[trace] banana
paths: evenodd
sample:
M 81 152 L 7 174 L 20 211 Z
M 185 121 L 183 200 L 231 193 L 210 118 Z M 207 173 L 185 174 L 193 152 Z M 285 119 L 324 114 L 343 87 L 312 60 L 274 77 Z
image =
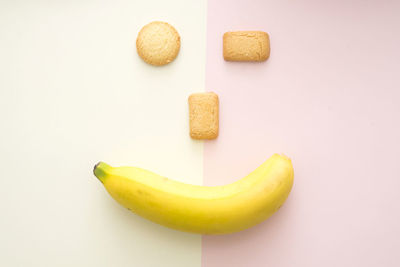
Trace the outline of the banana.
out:
M 178 230 L 203 234 L 225 234 L 240 231 L 255 225 L 266 219 L 279 209 L 289 195 L 293 184 L 294 174 L 291 160 L 284 155 L 274 154 L 254 171 L 242 179 L 228 185 L 211 187 L 186 184 L 168 179 L 146 170 L 134 167 L 112 167 L 102 162 L 98 163 L 94 169 L 94 174 L 103 184 L 112 197 L 119 203 L 133 212 L 156 223 Z

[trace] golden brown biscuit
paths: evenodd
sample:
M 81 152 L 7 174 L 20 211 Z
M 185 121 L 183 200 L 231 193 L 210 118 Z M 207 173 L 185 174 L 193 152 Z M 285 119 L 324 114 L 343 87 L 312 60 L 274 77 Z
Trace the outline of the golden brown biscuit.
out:
M 190 95 L 188 100 L 189 104 L 190 131 L 190 136 L 195 139 L 213 139 L 218 136 L 219 128 L 219 104 L 218 95 L 212 92 L 205 93 L 197 93 Z
M 270 54 L 270 46 L 269 37 L 267 33 L 260 31 L 237 31 L 235 32 L 226 32 L 223 37 L 223 55 L 225 60 L 230 61 L 263 61 L 267 60 Z
M 146 62 L 152 65 L 159 66 L 167 64 L 173 61 L 176 57 L 180 49 L 180 37 L 176 29 L 169 24 L 165 22 L 156 21 L 148 24 L 143 27 L 139 33 L 136 42 L 137 51 L 140 57 Z

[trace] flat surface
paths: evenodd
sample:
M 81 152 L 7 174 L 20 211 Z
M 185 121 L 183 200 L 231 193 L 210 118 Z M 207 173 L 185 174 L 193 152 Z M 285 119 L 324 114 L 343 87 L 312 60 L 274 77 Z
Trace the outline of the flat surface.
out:
M 108 194 L 92 173 L 93 166 L 100 160 L 116 165 L 130 165 L 143 167 L 178 180 L 196 184 L 202 184 L 202 142 L 194 142 L 189 138 L 187 97 L 193 92 L 204 91 L 206 8 L 206 1 L 4 1 L 0 2 L 0 159 L 2 168 L 0 182 L 0 266 L 189 266 L 200 266 L 201 236 L 173 231 L 145 221 L 117 204 Z M 153 20 L 164 20 L 176 27 L 182 37 L 182 48 L 176 60 L 168 66 L 157 68 L 147 65 L 136 54 L 135 39 L 142 26 Z
M 295 181 L 292 193 L 280 211 L 269 220 L 256 227 L 234 235 L 203 237 L 202 265 L 206 267 L 245 266 L 257 267 L 376 266 L 400 267 L 400 166 L 399 161 L 400 141 L 400 1 L 395 1 L 260 1 L 209 1 L 208 8 L 206 88 L 220 94 L 220 135 L 216 141 L 204 143 L 204 184 L 209 185 L 225 184 L 245 175 L 274 153 L 284 153 L 294 159 Z M 222 57 L 222 34 L 234 30 L 264 30 L 271 35 L 271 56 L 265 64 L 225 62 Z
M 311 0 L 289 1 L 252 0 L 132 1 L 0 0 L 0 211 L 0 266 L 113 266 L 294 267 L 400 266 L 400 166 L 399 161 L 400 137 L 400 1 L 359 0 L 330 2 Z M 130 165 L 143 167 L 177 180 L 195 184 L 216 185 L 231 182 L 245 175 L 274 153 L 284 153 L 294 160 L 295 182 L 292 194 L 279 212 L 257 227 L 229 236 L 200 236 L 167 229 L 142 219 L 116 204 L 92 174 L 93 165 L 100 160 L 116 165 Z M 135 40 L 140 27 L 154 20 L 164 20 L 175 26 L 182 38 L 181 52 L 172 64 L 159 68 L 147 65 L 136 55 Z M 192 93 L 206 90 L 218 93 L 220 102 L 220 133 L 216 141 L 191 141 L 189 134 L 187 97 Z M 271 34 L 271 57 L 264 63 L 224 62 L 222 55 L 222 36 L 225 31 L 262 30 Z

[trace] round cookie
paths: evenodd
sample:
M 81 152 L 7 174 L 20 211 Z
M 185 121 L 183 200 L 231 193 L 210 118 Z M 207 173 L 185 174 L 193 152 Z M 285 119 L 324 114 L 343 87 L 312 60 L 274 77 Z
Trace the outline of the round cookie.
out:
M 137 38 L 136 43 L 137 51 L 140 57 L 147 63 L 152 65 L 159 66 L 167 64 L 173 61 L 176 57 L 180 49 L 180 37 L 176 29 L 169 24 L 165 22 L 156 21 L 148 24 L 143 27 L 140 31 Z

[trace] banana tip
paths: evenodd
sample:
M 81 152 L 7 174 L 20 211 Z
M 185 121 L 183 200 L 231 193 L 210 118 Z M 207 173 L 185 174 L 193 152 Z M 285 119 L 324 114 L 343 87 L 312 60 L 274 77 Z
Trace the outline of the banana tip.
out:
M 93 170 L 93 174 L 103 183 L 104 174 L 104 170 L 101 170 L 101 168 L 98 168 L 101 163 L 102 165 L 102 162 L 98 162 L 94 167 Z
M 101 162 L 99 162 L 96 164 L 95 165 L 93 169 L 94 176 L 95 175 L 96 175 L 95 171 L 98 166 Z

